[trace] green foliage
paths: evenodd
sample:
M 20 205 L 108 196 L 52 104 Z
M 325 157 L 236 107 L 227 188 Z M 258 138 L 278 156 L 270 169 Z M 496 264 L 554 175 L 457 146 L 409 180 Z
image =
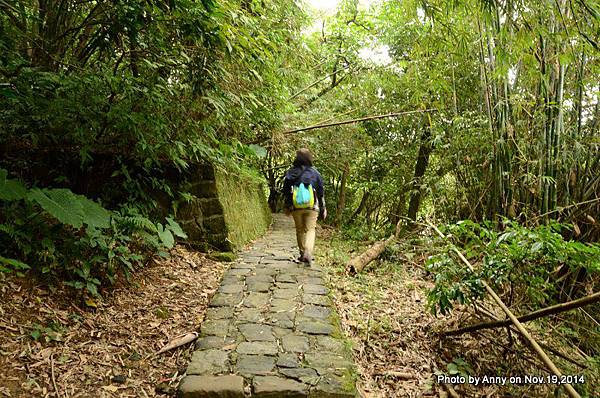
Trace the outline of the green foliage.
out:
M 76 288 L 84 288 L 94 295 L 104 281 L 112 282 L 119 272 L 128 274 L 143 261 L 143 255 L 155 253 L 164 256 L 185 233 L 172 218 L 165 219 L 159 200 L 190 199 L 189 193 L 176 191 L 174 182 L 199 163 L 227 164 L 239 171 L 265 157 L 267 150 L 256 141 L 268 137 L 280 124 L 289 97 L 282 72 L 290 55 L 300 47 L 299 31 L 306 18 L 295 1 L 262 2 L 173 0 L 168 2 L 69 2 L 50 0 L 42 6 L 19 0 L 10 3 L 0 2 L 0 200 L 0 271 L 24 271 L 29 266 L 37 273 L 63 277 Z M 5 169 L 19 170 L 19 180 L 7 178 Z M 102 205 L 75 192 L 99 199 Z
M 447 374 L 452 375 L 460 375 L 466 378 L 467 377 L 475 373 L 471 366 L 463 359 L 459 357 L 460 358 L 454 358 L 452 362 L 447 363 L 446 368 L 447 366 Z
M 171 218 L 166 218 L 167 224 L 154 223 L 132 209 L 124 208 L 119 212 L 107 210 L 97 203 L 81 195 L 77 195 L 67 189 L 27 189 L 18 180 L 8 179 L 6 170 L 0 169 L 4 185 L 18 188 L 2 198 L 9 198 L 0 202 L 0 242 L 12 258 L 0 257 L 0 271 L 6 272 L 13 271 L 22 272 L 29 269 L 43 275 L 62 276 L 73 288 L 86 289 L 91 295 L 99 295 L 98 289 L 103 280 L 112 284 L 120 271 L 127 276 L 142 262 L 144 253 L 157 252 L 166 255 L 165 250 L 173 247 L 176 236 L 182 238 L 187 237 L 180 226 Z
M 0 169 L 0 200 L 17 200 L 25 198 L 27 193 L 26 189 L 19 181 L 7 179 L 7 171 L 3 169 Z
M 357 223 L 352 225 L 346 226 L 343 231 L 344 233 L 344 238 L 355 241 L 373 241 L 381 239 L 385 237 L 385 232 L 383 233 L 375 231 L 364 223 Z
M 96 203 L 80 195 L 76 195 L 68 189 L 48 189 L 44 190 L 38 189 L 32 189 L 27 197 L 36 203 L 47 213 L 55 218 L 61 223 L 79 229 L 85 224 L 90 227 L 101 228 L 107 228 L 110 224 L 111 213 Z
M 515 222 L 504 220 L 503 230 L 498 232 L 485 225 L 478 224 L 471 221 L 463 221 L 444 227 L 443 231 L 451 237 L 452 243 L 446 246 L 437 254 L 430 257 L 427 263 L 427 270 L 432 273 L 435 283 L 428 296 L 429 305 L 434 313 L 447 314 L 452 310 L 454 303 L 465 304 L 474 302 L 482 298 L 485 292 L 481 281 L 485 281 L 502 293 L 526 298 L 530 306 L 539 307 L 554 301 L 558 293 L 557 281 L 561 275 L 582 269 L 591 275 L 598 275 L 600 271 L 600 245 L 583 243 L 564 239 L 561 233 L 569 229 L 569 226 L 554 223 L 533 228 L 526 228 Z M 480 264 L 472 274 L 463 263 L 457 260 L 451 248 L 457 246 L 471 262 Z
M 0 272 L 9 272 L 12 270 L 20 271 L 30 269 L 29 265 L 26 264 L 20 261 L 13 259 L 11 259 L 0 256 Z M 0 225 L 0 229 L 4 226 Z
M 46 326 L 41 325 L 37 323 L 32 324 L 31 327 L 30 336 L 33 340 L 38 341 L 42 338 L 46 343 L 53 342 L 58 342 L 62 341 L 62 334 L 65 332 L 62 326 L 59 322 L 52 321 Z

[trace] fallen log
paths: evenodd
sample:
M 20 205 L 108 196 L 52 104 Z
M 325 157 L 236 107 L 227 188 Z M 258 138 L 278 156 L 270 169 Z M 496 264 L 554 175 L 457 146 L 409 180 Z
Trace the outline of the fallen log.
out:
M 349 273 L 353 275 L 358 273 L 362 271 L 369 263 L 377 258 L 382 254 L 385 249 L 394 239 L 396 235 L 392 235 L 385 240 L 377 242 L 364 252 L 348 261 L 346 266 Z
M 400 235 L 400 227 L 402 220 L 401 218 L 396 225 L 395 233 L 391 235 L 385 240 L 379 241 L 375 243 L 368 249 L 364 252 L 348 261 L 346 265 L 347 270 L 352 276 L 360 272 L 372 261 L 378 258 L 382 254 L 386 247 Z
M 558 304 L 535 311 L 528 314 L 517 317 L 517 320 L 521 322 L 526 322 L 578 308 L 600 301 L 600 292 L 593 293 L 595 294 L 567 302 Z M 513 324 L 510 319 L 496 321 L 484 322 L 444 332 L 443 336 L 453 336 L 485 329 L 503 327 Z

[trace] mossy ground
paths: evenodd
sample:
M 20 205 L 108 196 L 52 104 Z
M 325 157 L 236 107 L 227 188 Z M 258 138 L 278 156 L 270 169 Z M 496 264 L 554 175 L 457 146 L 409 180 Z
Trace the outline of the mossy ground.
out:
M 208 258 L 209 258 L 216 261 L 225 262 L 234 262 L 237 257 L 236 253 L 230 252 L 212 252 L 208 254 Z

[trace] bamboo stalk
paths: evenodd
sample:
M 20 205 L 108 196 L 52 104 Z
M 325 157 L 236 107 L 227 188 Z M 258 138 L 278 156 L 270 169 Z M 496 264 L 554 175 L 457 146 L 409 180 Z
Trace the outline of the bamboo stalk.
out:
M 342 125 L 355 123 L 363 121 L 373 120 L 380 119 L 397 117 L 406 115 L 422 113 L 429 112 L 436 112 L 438 109 L 433 109 L 416 110 L 378 115 L 369 116 L 361 118 L 343 121 L 325 124 L 314 125 L 312 126 L 290 130 L 284 132 L 283 134 L 288 134 L 322 128 L 331 127 Z
M 315 123 L 315 125 L 318 125 L 328 123 L 337 118 L 338 117 L 344 116 L 354 112 L 358 110 L 360 108 L 354 108 L 350 110 L 337 115 L 332 116 L 328 118 Z
M 556 376 L 562 376 L 561 372 L 540 346 L 524 327 L 522 324 L 490 286 L 485 281 L 481 281 L 488 293 L 493 299 L 502 309 L 524 338 L 526 339 L 543 362 Z M 454 245 L 452 249 L 466 266 L 473 272 L 475 271 L 474 267 Z M 567 383 L 563 385 L 571 398 L 581 398 L 572 385 Z M 427 221 L 427 223 L 442 239 L 446 239 L 445 235 L 434 225 L 431 222 Z
M 526 322 L 548 316 L 557 314 L 574 309 L 600 301 L 600 291 L 593 294 L 579 299 L 578 299 L 544 308 L 518 317 L 517 319 L 521 322 Z M 449 331 L 442 333 L 446 336 L 452 336 L 484 329 L 503 327 L 511 324 L 511 320 L 509 319 L 488 322 L 484 322 Z
M 338 72 L 340 72 L 349 68 L 351 66 L 349 65 L 348 65 L 341 69 L 341 70 L 330 73 L 321 78 L 292 95 L 288 100 L 291 100 L 295 98 L 299 95 L 313 87 L 319 83 L 334 75 Z

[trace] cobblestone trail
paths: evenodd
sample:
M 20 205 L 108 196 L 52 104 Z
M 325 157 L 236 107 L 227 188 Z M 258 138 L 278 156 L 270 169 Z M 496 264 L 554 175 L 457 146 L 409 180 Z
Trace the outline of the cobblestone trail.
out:
M 257 242 L 236 261 L 224 275 L 219 290 L 213 297 L 201 328 L 201 334 L 184 378 L 179 387 L 180 398 L 229 397 L 290 397 L 339 398 L 356 397 L 352 355 L 344 343 L 338 321 L 318 266 L 309 267 L 291 261 L 297 255 L 293 221 L 282 215 L 275 215 L 271 232 Z

